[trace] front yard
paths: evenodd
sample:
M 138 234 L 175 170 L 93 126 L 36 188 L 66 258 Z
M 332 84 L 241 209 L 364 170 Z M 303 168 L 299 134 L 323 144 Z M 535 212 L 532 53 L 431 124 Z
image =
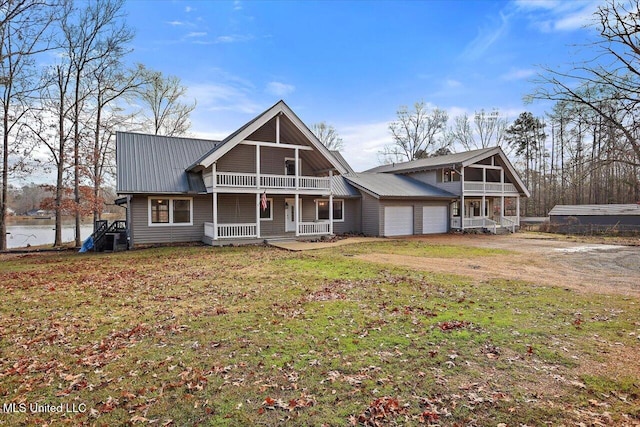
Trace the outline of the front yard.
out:
M 570 287 L 531 280 L 521 281 L 502 276 L 475 278 L 428 268 L 435 259 L 467 260 L 469 265 L 491 264 L 493 260 L 522 256 L 511 249 L 474 248 L 417 241 L 388 241 L 294 253 L 266 247 L 215 248 L 207 247 L 158 248 L 106 255 L 76 254 L 0 255 L 1 316 L 0 321 L 0 425 L 119 425 L 124 424 L 177 425 L 463 425 L 640 425 L 640 317 L 638 296 L 576 291 Z M 412 265 L 400 265 L 396 258 L 410 255 Z M 370 258 L 377 254 L 387 254 L 394 262 Z

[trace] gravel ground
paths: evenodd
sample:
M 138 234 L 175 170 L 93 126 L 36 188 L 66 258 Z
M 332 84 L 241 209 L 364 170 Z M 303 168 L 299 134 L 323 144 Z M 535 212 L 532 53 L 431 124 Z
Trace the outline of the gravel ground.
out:
M 434 272 L 459 274 L 469 276 L 478 281 L 498 278 L 523 280 L 542 285 L 559 286 L 586 292 L 640 296 L 640 246 L 629 246 L 629 244 L 640 244 L 640 240 L 626 239 L 619 242 L 607 240 L 606 243 L 592 243 L 592 241 L 533 233 L 518 233 L 510 235 L 452 235 L 414 236 L 406 238 L 443 245 L 457 245 L 510 250 L 513 253 L 488 257 L 462 259 L 376 254 L 361 255 L 361 258 L 377 262 L 407 266 Z

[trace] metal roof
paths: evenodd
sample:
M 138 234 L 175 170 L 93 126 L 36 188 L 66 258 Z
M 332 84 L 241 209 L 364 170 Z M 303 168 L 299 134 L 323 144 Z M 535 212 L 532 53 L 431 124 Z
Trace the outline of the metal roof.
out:
M 204 140 L 200 139 L 171 137 L 123 132 L 117 132 L 116 138 L 117 170 L 117 192 L 121 194 L 134 193 L 204 193 L 206 190 L 200 174 L 186 172 L 185 169 L 218 144 L 218 141 Z
M 394 172 L 392 173 L 413 171 L 423 169 L 428 169 L 464 163 L 477 158 L 482 158 L 491 152 L 496 150 L 497 147 L 486 148 L 440 156 L 432 157 L 405 162 L 383 165 L 368 170 L 365 172 L 382 173 Z
M 549 213 L 550 216 L 617 216 L 621 215 L 628 216 L 640 216 L 640 204 L 602 204 L 600 205 L 556 205 Z
M 378 198 L 440 198 L 451 199 L 458 197 L 453 194 L 430 185 L 402 175 L 387 174 L 381 173 L 359 173 L 345 175 L 345 178 L 353 185 L 369 193 Z
M 351 185 L 345 178 L 344 176 L 332 176 L 332 190 L 334 197 L 359 197 L 361 196 L 358 190 Z
M 332 150 L 331 153 L 338 162 L 346 169 L 347 173 L 355 173 L 355 172 L 346 160 L 339 151 L 335 150 Z

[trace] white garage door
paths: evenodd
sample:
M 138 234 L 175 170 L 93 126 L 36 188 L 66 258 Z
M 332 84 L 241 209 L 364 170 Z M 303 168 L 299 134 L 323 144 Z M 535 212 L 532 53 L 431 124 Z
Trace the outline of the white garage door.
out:
M 392 236 L 409 235 L 413 234 L 413 206 L 385 206 L 384 236 Z
M 448 212 L 446 206 L 423 206 L 423 219 L 422 226 L 423 234 L 446 233 L 448 230 Z

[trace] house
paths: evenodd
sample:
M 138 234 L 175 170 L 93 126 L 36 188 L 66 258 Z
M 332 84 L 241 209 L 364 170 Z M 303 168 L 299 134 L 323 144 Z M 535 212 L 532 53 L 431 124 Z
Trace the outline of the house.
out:
M 530 197 L 529 192 L 510 162 L 500 147 L 491 147 L 471 151 L 422 159 L 401 163 L 384 165 L 371 169 L 366 172 L 400 175 L 431 185 L 453 194 L 455 198 L 448 207 L 450 220 L 449 228 L 455 230 L 475 229 L 479 228 L 495 230 L 500 226 L 514 230 L 520 225 L 520 197 Z M 431 207 L 424 211 L 423 218 L 429 215 L 444 219 L 445 211 L 441 204 L 439 207 Z M 444 232 L 443 219 L 433 222 L 433 227 L 441 227 Z
M 513 227 L 518 225 L 519 197 L 529 195 L 500 148 L 480 150 L 472 154 L 443 156 L 426 164 L 423 160 L 388 166 L 357 174 L 339 153 L 329 151 L 283 101 L 279 102 L 221 141 L 118 132 L 116 138 L 117 192 L 121 196 L 118 202 L 127 207 L 128 232 L 132 245 L 200 241 L 215 245 L 238 241 L 248 242 L 287 237 L 295 238 L 350 233 L 385 236 L 447 232 L 451 229 Z M 460 206 L 469 207 L 465 214 Z M 485 207 L 476 209 L 475 202 Z
M 640 231 L 640 203 L 638 204 L 614 204 L 592 205 L 556 205 L 549 213 L 549 220 L 552 230 L 568 232 L 580 232 L 602 230 L 609 229 L 615 227 L 620 230 L 631 230 Z

